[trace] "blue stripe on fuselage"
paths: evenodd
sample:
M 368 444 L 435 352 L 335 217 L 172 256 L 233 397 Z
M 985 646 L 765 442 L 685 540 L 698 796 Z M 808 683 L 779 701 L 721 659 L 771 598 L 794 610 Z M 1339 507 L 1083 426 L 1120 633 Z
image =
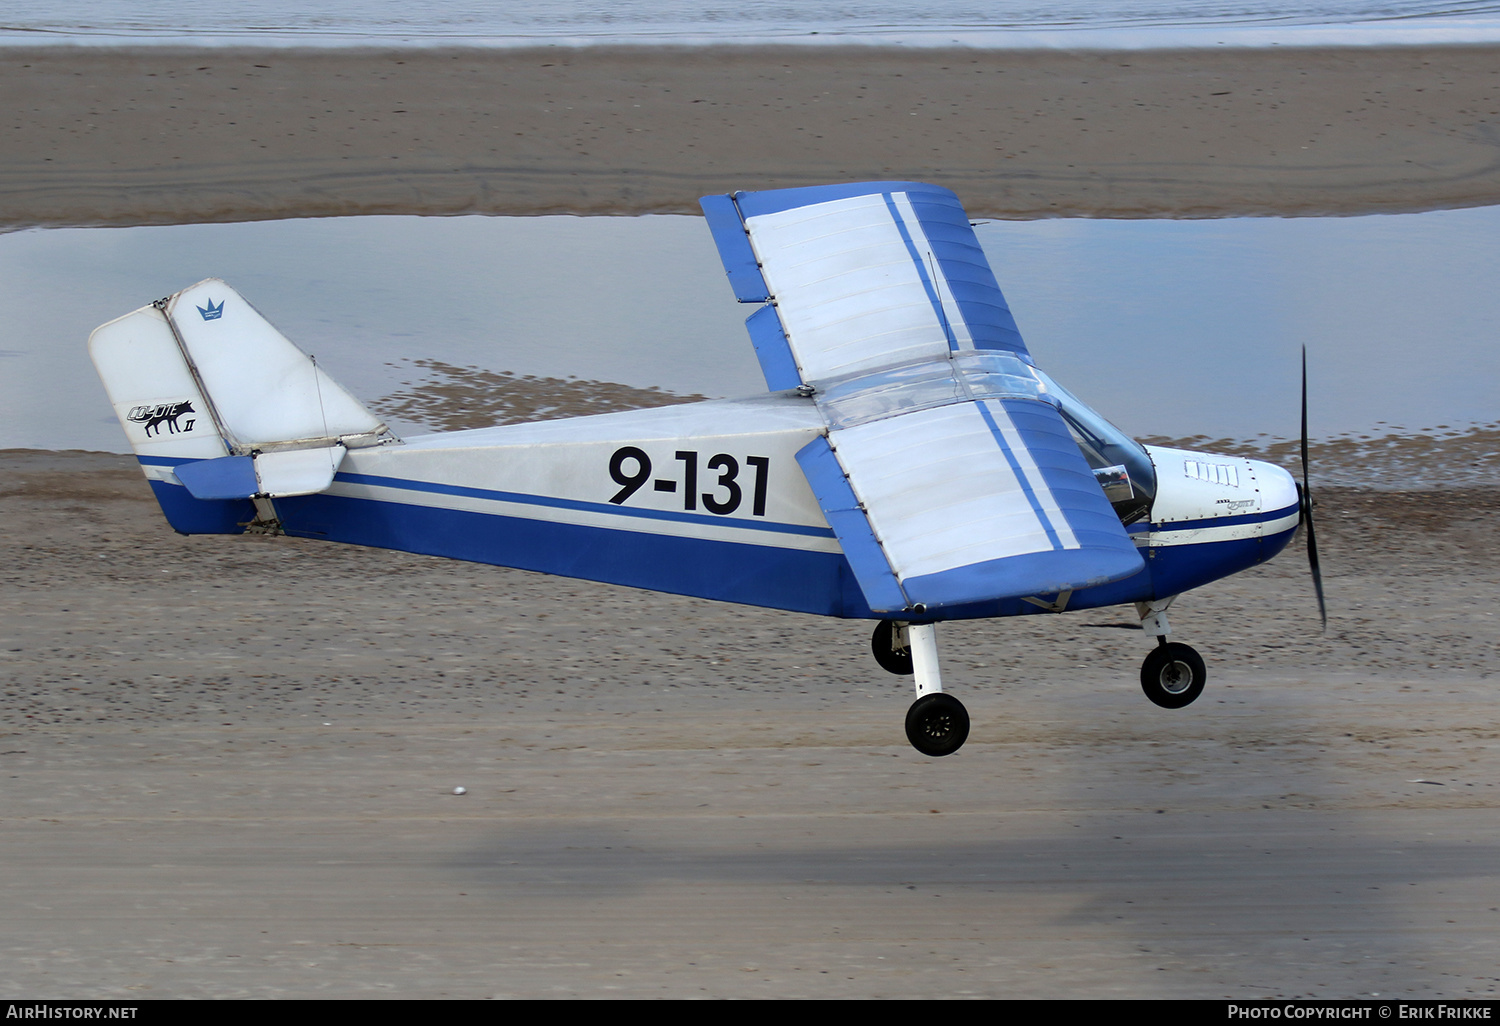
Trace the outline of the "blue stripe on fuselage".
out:
M 711 599 L 848 618 L 874 618 L 843 555 L 568 524 L 515 517 L 323 494 L 275 501 L 287 534 L 396 549 Z M 1084 609 L 1161 598 L 1202 586 L 1270 559 L 1295 536 L 1295 528 L 1267 537 L 1159 547 L 1149 550 L 1145 571 L 1116 582 L 1073 592 L 1068 609 Z M 942 619 L 967 619 L 1039 612 L 1036 606 L 1018 599 L 944 609 Z
M 834 616 L 863 617 L 871 615 L 842 554 L 612 529 L 323 493 L 274 501 L 284 530 L 290 535 L 394 549 L 712 599 Z
M 482 499 L 550 508 L 566 509 L 627 517 L 659 520 L 831 538 L 835 533 L 826 526 L 799 525 L 751 519 L 658 510 L 523 493 L 478 488 L 441 483 L 354 473 L 339 473 L 334 481 L 355 484 Z
M 1263 537 L 1157 546 L 1147 550 L 1147 565 L 1151 575 L 1154 594 L 1152 598 L 1162 598 L 1196 588 L 1239 572 L 1269 560 L 1282 550 L 1295 536 L 1297 528 L 1293 526 L 1279 533 Z

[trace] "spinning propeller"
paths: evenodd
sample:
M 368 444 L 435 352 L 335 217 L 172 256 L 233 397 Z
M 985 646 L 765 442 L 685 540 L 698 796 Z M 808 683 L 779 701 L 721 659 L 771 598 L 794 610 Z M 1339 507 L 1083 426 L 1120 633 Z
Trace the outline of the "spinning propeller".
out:
M 1300 510 L 1301 522 L 1305 526 L 1308 558 L 1317 598 L 1323 628 L 1326 632 L 1327 619 L 1325 599 L 1319 560 L 1316 546 L 1313 513 L 1313 501 L 1310 490 L 1308 471 L 1309 464 L 1308 441 L 1308 412 L 1306 350 L 1304 345 L 1302 352 L 1301 433 L 1300 451 L 1302 467 L 1302 483 L 1300 491 Z

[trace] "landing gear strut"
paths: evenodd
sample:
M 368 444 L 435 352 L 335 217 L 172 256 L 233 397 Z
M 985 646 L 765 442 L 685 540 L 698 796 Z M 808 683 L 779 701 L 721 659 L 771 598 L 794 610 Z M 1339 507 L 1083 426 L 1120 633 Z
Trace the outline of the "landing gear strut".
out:
M 922 754 L 934 757 L 946 756 L 958 750 L 966 740 L 971 726 L 967 712 L 959 700 L 942 691 L 934 624 L 912 624 L 896 621 L 884 621 L 876 628 L 872 642 L 872 649 L 879 664 L 892 673 L 912 675 L 918 697 L 907 713 L 905 727 L 909 742 Z
M 1188 706 L 1202 693 L 1206 679 L 1205 664 L 1197 652 L 1188 645 L 1168 641 L 1169 629 L 1166 610 L 1175 596 L 1163 600 L 1137 604 L 1143 630 L 1156 636 L 1159 645 L 1144 660 L 1141 670 L 1141 684 L 1147 698 L 1160 707 L 1174 709 Z

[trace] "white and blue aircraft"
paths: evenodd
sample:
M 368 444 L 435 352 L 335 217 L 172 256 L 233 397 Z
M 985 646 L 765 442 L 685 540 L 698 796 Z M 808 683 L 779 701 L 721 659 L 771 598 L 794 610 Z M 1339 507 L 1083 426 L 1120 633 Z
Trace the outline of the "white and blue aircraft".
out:
M 762 396 L 399 438 L 223 282 L 211 278 L 96 329 L 90 351 L 121 423 L 170 525 L 183 534 L 265 532 L 383 547 L 712 599 L 875 622 L 873 655 L 885 670 L 914 676 L 917 697 L 906 718 L 907 737 L 923 754 L 954 753 L 970 731 L 965 707 L 941 688 L 937 623 L 1133 604 L 1144 632 L 1159 640 L 1141 668 L 1144 691 L 1160 707 L 1185 707 L 1204 689 L 1204 662 L 1190 646 L 1170 641 L 1167 609 L 1179 594 L 1271 559 L 1309 518 L 1310 500 L 1285 469 L 1244 458 L 1137 444 L 1035 367 L 962 207 L 950 190 L 920 183 L 876 182 L 706 196 L 701 203 L 737 300 L 757 306 L 746 323 L 770 391 Z

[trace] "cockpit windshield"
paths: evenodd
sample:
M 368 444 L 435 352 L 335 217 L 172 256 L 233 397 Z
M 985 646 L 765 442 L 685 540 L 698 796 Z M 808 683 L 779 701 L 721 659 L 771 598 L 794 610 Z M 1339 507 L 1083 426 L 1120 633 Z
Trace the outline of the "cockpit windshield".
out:
M 1045 374 L 1037 370 L 1036 375 L 1043 381 L 1090 467 L 1101 477 L 1108 468 L 1124 467 L 1130 487 L 1116 490 L 1106 483 L 1106 491 L 1123 524 L 1130 524 L 1148 515 L 1154 497 L 1156 482 L 1154 466 L 1144 448 Z

